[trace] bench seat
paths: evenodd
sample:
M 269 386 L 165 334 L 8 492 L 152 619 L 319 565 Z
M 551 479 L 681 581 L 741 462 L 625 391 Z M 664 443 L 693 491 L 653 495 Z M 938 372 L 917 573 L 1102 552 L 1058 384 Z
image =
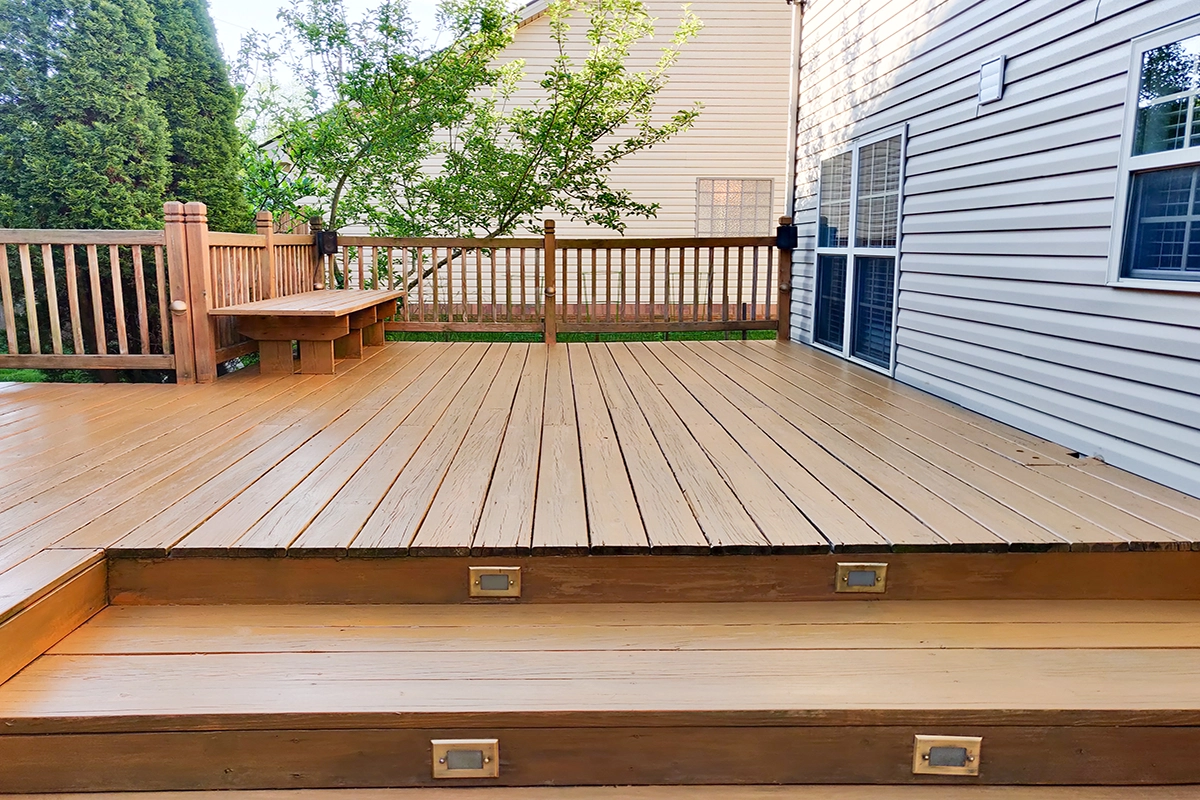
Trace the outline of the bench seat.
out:
M 306 374 L 334 374 L 336 359 L 361 358 L 363 346 L 378 346 L 384 344 L 384 320 L 396 313 L 397 303 L 405 294 L 402 290 L 318 290 L 210 310 L 209 316 L 235 316 L 240 334 L 259 342 L 260 368 L 264 374 L 293 373 L 292 341 L 300 343 L 300 372 Z

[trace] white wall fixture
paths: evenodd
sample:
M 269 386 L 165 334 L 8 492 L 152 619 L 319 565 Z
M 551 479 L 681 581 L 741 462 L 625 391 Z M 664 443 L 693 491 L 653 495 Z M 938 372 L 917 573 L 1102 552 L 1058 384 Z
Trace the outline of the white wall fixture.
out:
M 1004 89 L 1006 60 L 1004 55 L 981 65 L 980 71 L 979 94 L 979 104 L 986 104 L 998 101 L 1002 98 Z

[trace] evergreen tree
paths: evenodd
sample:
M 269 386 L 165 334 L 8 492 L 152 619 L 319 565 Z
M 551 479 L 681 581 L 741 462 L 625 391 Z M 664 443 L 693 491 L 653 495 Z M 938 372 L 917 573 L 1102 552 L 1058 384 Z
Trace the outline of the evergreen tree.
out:
M 151 84 L 151 95 L 165 115 L 170 133 L 171 152 L 169 157 L 171 173 L 167 196 L 182 201 L 201 201 L 207 203 L 210 225 L 216 230 L 239 231 L 251 228 L 253 213 L 243 193 L 239 178 L 240 160 L 240 139 L 235 123 L 238 107 L 238 98 L 230 82 L 205 0 L 149 0 L 155 19 L 158 47 L 166 57 L 166 68 Z
M 150 82 L 163 69 L 163 58 L 156 45 L 151 11 L 145 0 L 55 0 L 62 12 L 44 15 L 50 29 L 38 32 L 46 55 L 46 71 L 30 81 L 38 96 L 28 98 L 37 111 L 21 121 L 26 131 L 24 151 L 16 167 L 23 180 L 17 200 L 26 224 L 36 227 L 73 228 L 151 228 L 161 226 L 161 207 L 168 181 L 168 137 L 165 119 L 149 93 Z M 26 0 L 14 3 L 28 10 L 42 5 L 45 0 Z
M 0 227 L 22 227 L 32 224 L 25 202 L 30 193 L 28 173 L 23 160 L 42 132 L 37 122 L 45 117 L 42 97 L 54 57 L 52 30 L 62 22 L 65 10 L 60 2 L 52 0 L 0 0 L 0 132 Z

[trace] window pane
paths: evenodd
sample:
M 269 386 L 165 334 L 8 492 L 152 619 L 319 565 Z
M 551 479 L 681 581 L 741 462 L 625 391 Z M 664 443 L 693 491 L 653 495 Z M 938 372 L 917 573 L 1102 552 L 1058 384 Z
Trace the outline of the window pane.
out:
M 1190 136 L 1189 145 L 1195 147 L 1200 147 L 1200 94 L 1193 99 L 1193 122 Z
M 1195 36 L 1148 51 L 1143 55 L 1138 98 L 1138 112 L 1133 153 L 1135 155 L 1172 150 L 1200 144 L 1195 124 L 1189 141 L 1189 108 L 1200 101 L 1196 94 L 1200 89 L 1200 36 Z
M 698 186 L 697 203 L 698 232 L 702 236 L 765 236 L 771 233 L 773 220 L 772 181 L 755 179 L 700 179 Z
M 898 136 L 860 148 L 859 157 L 856 239 L 856 247 L 895 247 L 897 236 L 901 158 L 901 137 Z
M 847 152 L 821 162 L 820 177 L 820 220 L 818 246 L 825 247 L 846 247 L 848 242 L 850 207 L 852 153 Z
M 1138 155 L 1184 148 L 1187 132 L 1188 103 L 1187 98 L 1166 102 L 1138 109 L 1137 128 L 1134 146 L 1134 155 Z
M 847 259 L 845 255 L 823 255 L 818 255 L 817 268 L 816 313 L 814 337 L 817 342 L 841 351 L 843 344 Z
M 855 261 L 855 278 L 853 316 L 852 355 L 885 368 L 890 367 L 892 339 L 894 273 L 894 259 L 890 257 L 857 257 Z
M 1148 103 L 1158 98 L 1186 92 L 1195 89 L 1200 71 L 1200 36 L 1196 36 L 1147 51 L 1143 56 L 1139 98 L 1139 103 Z
M 1200 165 L 1134 174 L 1132 180 L 1124 271 L 1127 276 L 1166 279 L 1200 280 Z

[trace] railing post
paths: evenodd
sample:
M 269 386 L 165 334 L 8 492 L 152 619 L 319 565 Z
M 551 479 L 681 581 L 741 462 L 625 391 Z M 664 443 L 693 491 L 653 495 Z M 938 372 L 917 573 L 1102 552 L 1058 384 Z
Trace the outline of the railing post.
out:
M 213 324 L 208 315 L 211 299 L 210 255 L 206 204 L 192 201 L 184 206 L 190 290 L 190 301 L 195 360 L 195 380 L 200 383 L 210 383 L 216 380 L 216 339 Z
M 274 222 L 272 212 L 263 210 L 257 213 L 255 218 L 257 234 L 265 236 L 265 249 L 262 262 L 264 270 L 265 298 L 273 298 L 279 295 L 275 254 L 274 239 Z
M 545 270 L 544 293 L 544 340 L 547 345 L 557 344 L 557 331 L 556 266 L 556 238 L 555 234 L 556 224 L 554 220 L 546 220 L 544 224 L 544 254 Z
M 792 217 L 784 216 L 779 219 L 780 230 L 777 236 L 777 245 L 779 246 L 777 320 L 777 342 L 790 342 L 790 322 L 792 287 L 792 253 L 796 243 Z
M 169 324 L 175 361 L 176 382 L 180 384 L 195 384 L 195 363 L 192 315 L 184 207 L 180 202 L 172 201 L 164 204 L 164 231 L 170 303 L 170 319 L 162 320 L 164 338 Z
M 312 285 L 314 290 L 322 290 L 326 288 L 326 281 L 325 258 L 317 245 L 318 235 L 323 229 L 323 221 L 321 217 L 313 215 L 309 219 L 309 226 L 313 239 L 313 261 L 312 274 L 313 278 Z

